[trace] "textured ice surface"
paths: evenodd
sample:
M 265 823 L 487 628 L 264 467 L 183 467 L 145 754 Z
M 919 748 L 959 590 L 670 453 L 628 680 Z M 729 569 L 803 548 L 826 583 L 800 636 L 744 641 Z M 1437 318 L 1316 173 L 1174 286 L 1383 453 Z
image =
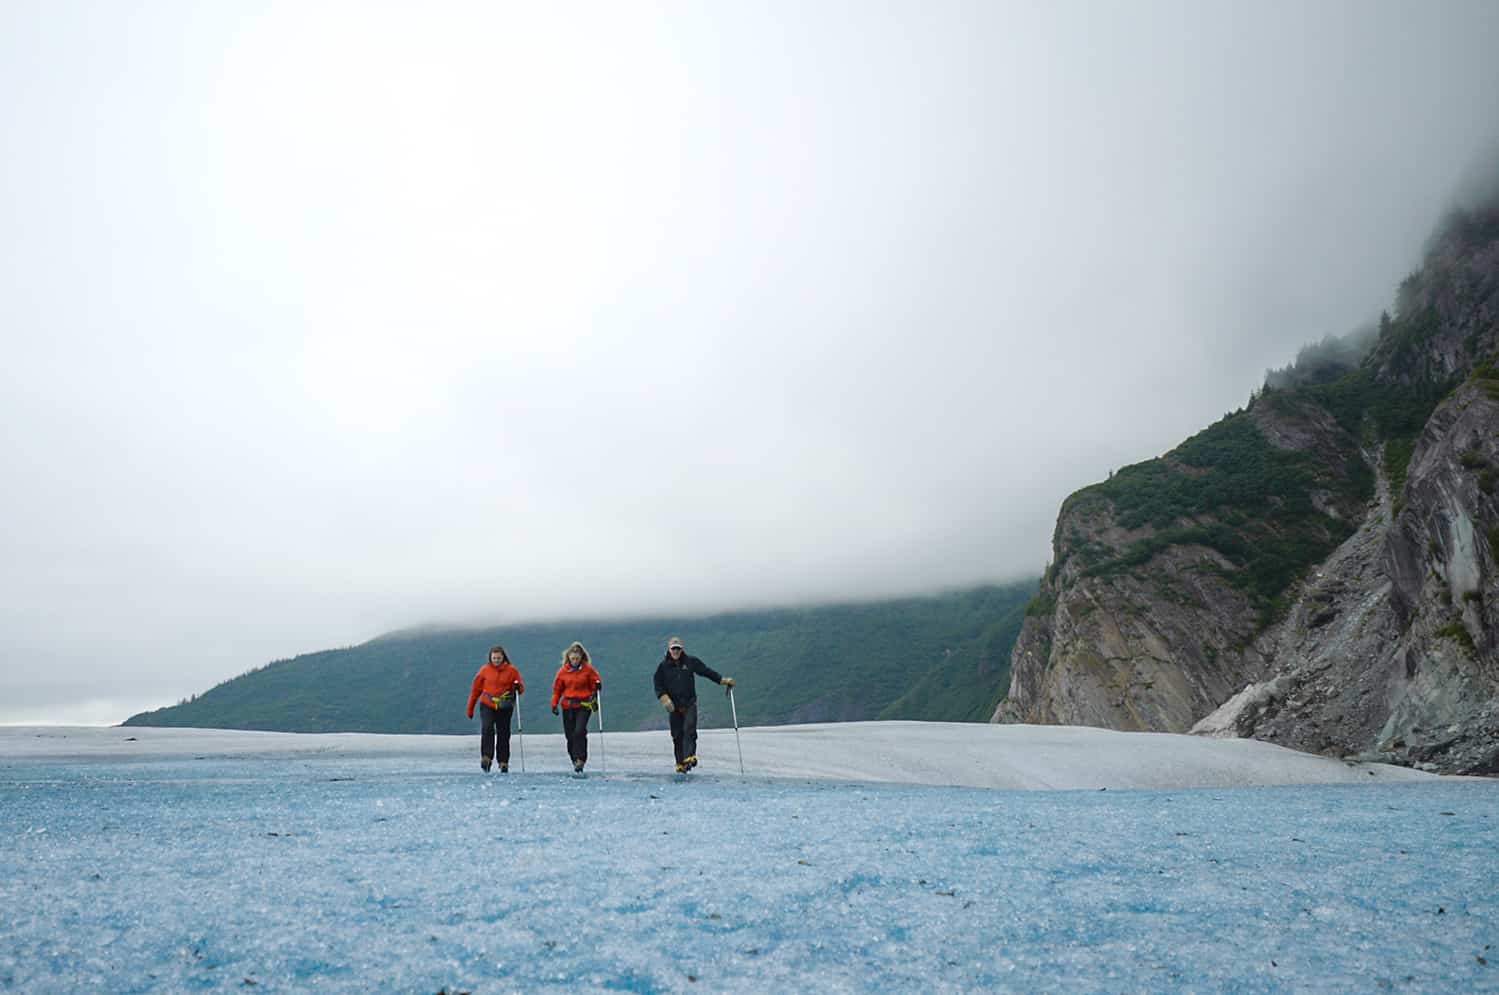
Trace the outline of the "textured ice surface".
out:
M 743 762 L 751 774 L 997 788 L 1157 788 L 1421 780 L 1433 775 L 1389 765 L 1350 764 L 1256 741 L 1072 727 L 920 722 L 864 722 L 749 728 L 742 733 Z M 454 765 L 475 755 L 477 737 L 357 734 L 299 734 L 193 729 L 0 727 L 0 757 L 127 760 L 146 757 L 209 757 L 297 755 L 391 756 Z M 658 771 L 672 762 L 666 733 L 608 733 L 606 746 L 594 726 L 591 770 Z M 527 727 L 550 735 L 524 737 L 532 746 L 532 769 L 564 770 L 567 765 L 555 718 L 533 703 Z M 737 772 L 738 745 L 732 730 L 708 729 L 702 733 L 704 772 Z
M 1320 786 L 1024 791 L 739 777 L 731 738 L 714 740 L 706 772 L 687 782 L 645 771 L 667 752 L 665 734 L 618 739 L 610 774 L 577 781 L 562 773 L 558 737 L 526 737 L 530 774 L 481 775 L 467 739 L 373 749 L 246 753 L 243 740 L 205 733 L 214 750 L 161 749 L 132 758 L 84 743 L 132 750 L 131 729 L 77 735 L 78 757 L 8 749 L 0 766 L 0 988 L 22 991 L 784 991 L 1160 990 L 1499 991 L 1499 784 L 1431 779 Z

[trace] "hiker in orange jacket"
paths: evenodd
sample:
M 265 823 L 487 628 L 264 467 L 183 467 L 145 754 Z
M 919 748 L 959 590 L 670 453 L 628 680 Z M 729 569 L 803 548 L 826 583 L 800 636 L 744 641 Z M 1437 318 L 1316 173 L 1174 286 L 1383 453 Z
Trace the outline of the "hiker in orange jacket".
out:
M 476 701 L 481 704 L 481 769 L 487 773 L 491 768 L 492 760 L 497 757 L 501 774 L 509 771 L 511 720 L 520 694 L 524 693 L 524 685 L 518 669 L 510 662 L 503 646 L 496 645 L 490 649 L 488 661 L 480 667 L 473 680 L 467 704 L 467 716 L 472 720 Z
M 601 679 L 591 663 L 587 650 L 578 642 L 572 642 L 565 651 L 554 681 L 551 699 L 551 710 L 555 716 L 561 707 L 562 724 L 568 751 L 575 772 L 582 772 L 587 760 L 587 722 L 598 705 L 598 691 L 601 686 Z

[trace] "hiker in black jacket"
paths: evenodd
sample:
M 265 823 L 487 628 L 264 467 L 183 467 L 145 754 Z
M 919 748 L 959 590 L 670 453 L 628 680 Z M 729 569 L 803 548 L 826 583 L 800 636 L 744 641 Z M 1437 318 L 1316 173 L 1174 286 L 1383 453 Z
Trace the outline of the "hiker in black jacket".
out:
M 699 659 L 685 653 L 680 637 L 671 637 L 668 641 L 666 655 L 657 667 L 654 677 L 654 688 L 659 701 L 668 712 L 677 772 L 683 773 L 697 766 L 696 746 L 698 713 L 695 677 L 700 675 L 727 688 L 734 687 L 734 678 L 721 675 L 707 666 Z

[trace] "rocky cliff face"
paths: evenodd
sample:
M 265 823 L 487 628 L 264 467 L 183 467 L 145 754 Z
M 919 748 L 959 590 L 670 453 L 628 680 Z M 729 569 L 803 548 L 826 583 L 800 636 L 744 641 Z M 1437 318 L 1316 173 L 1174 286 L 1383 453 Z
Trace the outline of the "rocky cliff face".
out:
M 1361 366 L 1334 382 L 1267 393 L 1163 458 L 1126 469 L 1064 502 L 1054 538 L 1054 558 L 1012 654 L 1012 683 L 993 720 L 1097 725 L 1111 728 L 1251 736 L 1314 752 L 1382 759 L 1451 772 L 1499 773 L 1499 357 L 1499 209 L 1454 217 L 1434 241 L 1425 265 L 1400 288 L 1398 310 Z

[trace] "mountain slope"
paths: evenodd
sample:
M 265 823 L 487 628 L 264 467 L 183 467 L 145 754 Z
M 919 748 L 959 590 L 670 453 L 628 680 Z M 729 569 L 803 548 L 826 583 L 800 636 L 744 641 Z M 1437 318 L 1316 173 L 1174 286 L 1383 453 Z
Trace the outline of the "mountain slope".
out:
M 523 716 L 532 727 L 553 728 L 546 701 L 561 651 L 575 638 L 586 644 L 604 680 L 605 729 L 665 728 L 665 719 L 652 693 L 652 676 L 668 635 L 681 634 L 691 652 L 713 668 L 736 677 L 739 718 L 745 724 L 859 720 L 883 717 L 983 721 L 992 711 L 1003 690 L 1019 609 L 1036 588 L 1033 581 L 888 602 L 727 614 L 704 618 L 667 618 L 515 625 L 473 630 L 421 630 L 392 633 L 355 647 L 313 653 L 271 664 L 224 683 L 182 704 L 133 716 L 124 724 L 312 732 L 464 733 L 474 726 L 463 714 L 471 679 L 492 644 L 503 643 L 527 682 Z M 731 722 L 724 695 L 700 681 L 704 727 Z
M 1013 651 L 1009 694 L 994 720 L 1077 723 L 1124 729 L 1186 731 L 1212 713 L 1199 731 L 1251 736 L 1328 754 L 1358 754 L 1449 771 L 1499 772 L 1499 502 L 1499 209 L 1490 207 L 1449 217 L 1434 238 L 1422 268 L 1400 287 L 1396 316 L 1383 319 L 1371 349 L 1355 369 L 1303 377 L 1281 375 L 1248 405 L 1158 459 L 1127 468 L 1065 501 L 1054 537 L 1054 557 Z

